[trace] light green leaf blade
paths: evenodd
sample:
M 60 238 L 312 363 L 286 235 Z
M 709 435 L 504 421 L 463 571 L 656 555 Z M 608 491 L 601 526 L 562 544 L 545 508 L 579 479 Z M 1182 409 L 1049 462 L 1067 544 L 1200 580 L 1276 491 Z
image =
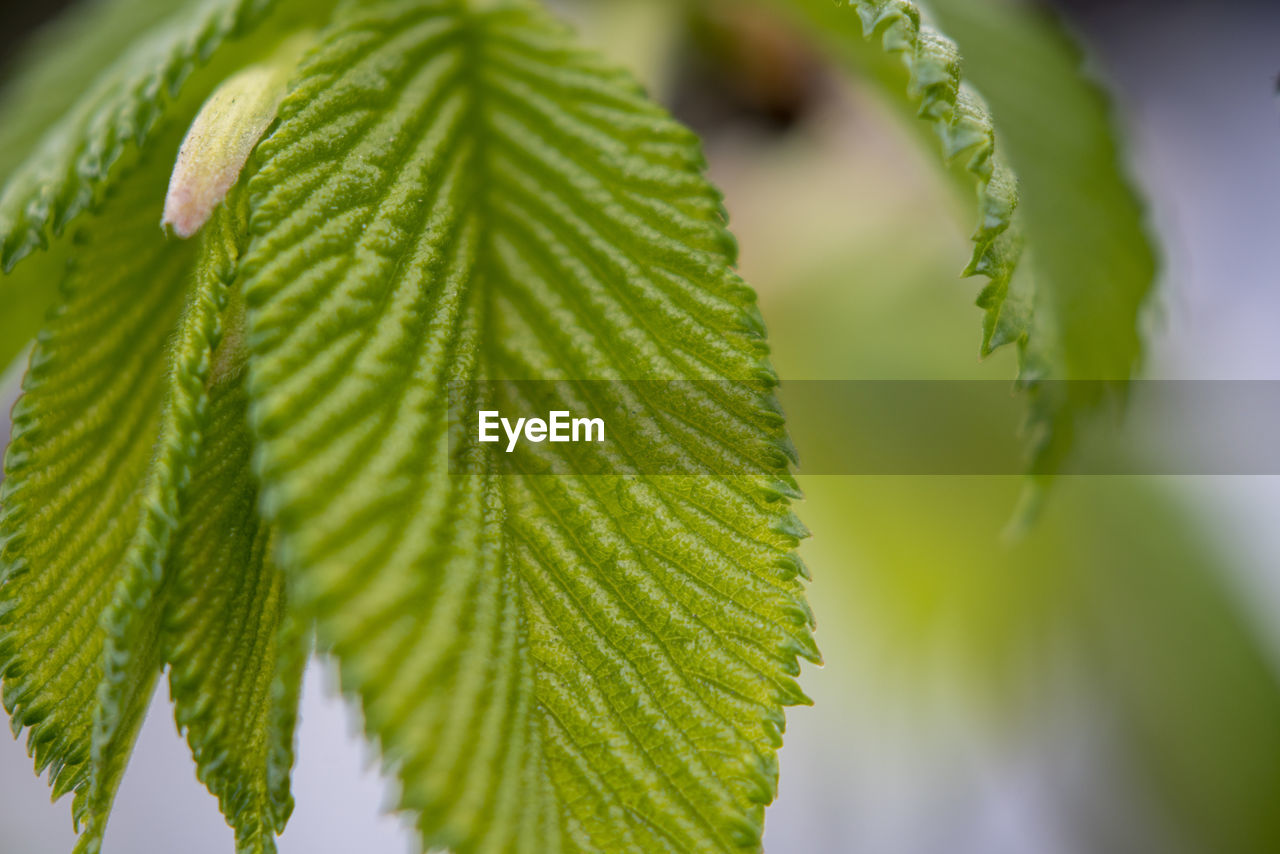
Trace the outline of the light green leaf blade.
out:
M 107 637 L 101 622 L 126 572 L 126 559 L 137 540 L 166 394 L 167 342 L 181 311 L 191 252 L 187 246 L 165 242 L 155 225 L 167 175 L 167 163 L 142 169 L 107 197 L 101 213 L 82 227 L 75 268 L 67 278 L 62 301 L 34 351 L 21 398 L 15 408 L 13 440 L 6 457 L 6 477 L 0 492 L 0 562 L 0 657 L 5 703 L 15 731 L 29 727 L 28 743 L 39 771 L 49 770 L 54 793 L 78 792 L 73 809 L 78 822 L 86 817 L 93 735 Z
M 189 294 L 167 354 L 164 401 L 143 490 L 141 511 L 133 541 L 123 559 L 124 573 L 102 620 L 107 631 L 102 682 L 98 694 L 89 789 L 86 796 L 86 830 L 79 849 L 94 854 L 100 845 L 115 794 L 163 664 L 162 637 L 165 609 L 164 586 L 172 560 L 173 540 L 189 497 L 192 472 L 209 431 L 208 383 L 239 257 L 238 242 L 244 236 L 239 215 L 229 205 L 218 209 L 203 233 L 192 285 L 187 289 L 187 276 L 167 284 Z M 166 241 L 152 222 L 148 233 L 158 245 Z M 147 213 L 154 213 L 154 204 L 147 204 Z
M 173 554 L 173 576 L 167 591 L 163 646 L 177 722 L 191 746 L 200 778 L 217 798 L 229 823 L 235 828 L 239 854 L 268 854 L 275 851 L 274 835 L 282 831 L 293 807 L 290 785 L 297 709 L 308 645 L 300 624 L 288 617 L 283 575 L 270 559 L 270 531 L 258 518 L 256 477 L 252 474 L 247 397 L 243 387 L 243 364 L 236 368 L 234 354 L 220 350 L 211 384 L 206 442 L 196 467 Z
M 459 851 L 720 851 L 759 848 L 763 807 L 774 795 L 783 706 L 804 700 L 794 681 L 797 654 L 817 659 L 794 546 L 804 530 L 787 509 L 786 438 L 763 387 L 773 381 L 752 293 L 733 273 L 734 249 L 718 196 L 702 177 L 697 140 L 647 101 L 629 79 L 575 48 L 564 31 L 525 3 L 422 2 L 347 4 L 282 107 L 280 126 L 259 149 L 263 164 L 251 183 L 251 242 L 244 268 L 251 358 L 250 391 L 265 511 L 278 528 L 279 554 L 300 608 L 317 619 L 321 643 L 339 657 L 344 688 L 361 699 L 368 731 L 401 783 L 400 807 L 416 816 L 425 844 Z M 724 435 L 754 439 L 753 476 L 722 478 L 449 474 L 447 385 L 500 377 L 724 379 L 752 412 L 736 421 L 720 400 L 698 400 L 712 446 L 725 453 Z
M 157 23 L 166 10 L 165 5 L 142 0 L 84 3 L 75 14 L 58 18 L 27 45 L 12 68 L 0 97 L 0 180 L 6 180 L 39 145 L 42 136 L 66 114 L 86 92 L 94 87 L 104 68 L 113 65 L 139 35 Z M 61 244 L 0 278 L 0 371 L 29 345 L 56 301 L 67 263 L 67 247 Z
M 56 19 L 25 46 L 17 62 L 6 68 L 6 84 L 0 94 L 0 178 L 7 178 L 37 146 L 42 135 L 66 113 L 103 72 L 123 54 L 138 35 L 155 24 L 166 11 L 165 5 L 144 0 L 84 3 L 76 12 Z M 54 302 L 66 268 L 65 246 L 62 250 L 44 254 L 0 280 L 0 371 L 32 340 Z
M 937 18 L 964 53 L 966 74 L 984 93 L 994 112 L 1003 150 L 1018 175 L 1028 237 L 1034 242 L 1037 277 L 1047 291 L 1068 378 L 1126 380 L 1141 358 L 1140 311 L 1152 288 L 1156 265 L 1152 239 L 1145 222 L 1145 210 L 1122 161 L 1117 126 L 1107 94 L 1085 70 L 1085 57 L 1049 13 L 1005 0 L 929 0 Z
M 916 107 L 919 117 L 931 123 L 940 141 L 944 158 L 949 162 L 959 161 L 976 182 L 980 218 L 974 235 L 975 251 L 965 275 L 984 275 L 990 280 L 977 301 L 986 312 L 982 348 L 984 355 L 1005 344 L 1026 341 L 1031 321 L 1031 300 L 1020 294 L 1007 306 L 1022 250 L 1021 235 L 1016 216 L 1019 200 L 1018 180 L 997 148 L 995 128 L 985 100 L 961 77 L 962 57 L 954 42 L 928 25 L 915 5 L 903 0 L 850 0 L 866 36 L 878 39 L 886 53 L 899 56 L 909 76 L 905 95 Z
M 941 156 L 967 186 L 976 188 L 978 209 L 973 255 L 964 275 L 981 275 L 989 279 L 977 302 L 984 309 L 982 351 L 985 355 L 1004 345 L 1026 341 L 1031 328 L 1033 306 L 1027 278 L 1016 276 L 1023 253 L 1023 231 L 1020 220 L 1018 179 L 1006 161 L 991 112 L 983 96 L 970 85 L 959 48 L 924 17 L 918 5 L 904 0 L 801 0 L 795 3 L 770 0 L 766 4 L 812 28 L 825 44 L 884 89 L 889 98 L 927 124 L 939 144 Z
M 1052 473 L 1068 452 L 1079 413 L 1099 404 L 1106 387 L 1122 389 L 1138 365 L 1141 352 L 1140 313 L 1154 283 L 1154 251 L 1142 221 L 1142 206 L 1119 162 L 1117 135 L 1104 94 L 1082 71 L 1079 50 L 1038 9 L 1002 0 L 933 0 L 927 4 L 937 22 L 908 0 L 803 0 L 798 3 L 769 3 L 810 25 L 841 56 L 933 126 L 950 161 L 966 139 L 982 139 L 977 159 L 958 158 L 977 181 L 980 211 L 976 254 L 966 271 L 991 277 L 978 302 L 986 310 L 982 352 L 1020 341 L 1021 380 L 1030 397 L 1029 435 L 1034 470 Z M 870 36 L 904 64 L 905 79 L 856 44 L 858 34 Z M 1056 386 L 1037 382 L 1044 379 L 1105 381 Z

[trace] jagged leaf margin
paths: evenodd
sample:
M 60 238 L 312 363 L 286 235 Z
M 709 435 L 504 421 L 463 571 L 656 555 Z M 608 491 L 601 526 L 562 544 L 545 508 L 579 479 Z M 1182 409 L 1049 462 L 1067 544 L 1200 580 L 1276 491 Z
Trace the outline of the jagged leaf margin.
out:
M 60 234 L 74 218 L 91 207 L 109 173 L 131 144 L 142 149 L 198 64 L 206 63 L 223 42 L 240 34 L 263 17 L 276 0 L 219 0 L 202 4 L 197 11 L 179 4 L 169 19 L 126 47 L 112 68 L 101 70 L 92 88 L 41 138 L 38 147 L 8 180 L 0 196 L 0 266 L 7 272 L 34 250 L 47 247 L 51 236 Z
M 143 496 L 142 515 L 135 538 L 123 560 L 124 575 L 102 620 L 106 630 L 103 674 L 95 720 L 90 784 L 85 801 L 87 828 L 79 849 L 97 854 L 114 797 L 163 664 L 162 633 L 165 609 L 163 589 L 171 565 L 173 541 L 189 495 L 192 473 L 209 430 L 209 397 L 207 388 L 215 351 L 223 337 L 223 318 L 228 306 L 242 231 L 232 205 L 219 208 L 203 235 L 184 310 L 168 356 L 166 401 Z M 163 242 L 164 237 L 152 231 L 152 240 Z
M 42 30 L 23 47 L 17 60 L 5 65 L 5 84 L 0 93 L 0 180 L 5 180 L 37 146 L 45 132 L 100 80 L 104 68 L 111 67 L 141 33 L 153 25 L 167 12 L 164 5 L 145 0 L 113 0 L 82 4 L 74 14 L 62 15 Z M 65 246 L 30 261 L 7 276 L 0 277 L 0 372 L 27 346 L 52 307 L 67 264 Z
M 1016 215 L 1019 201 L 1017 179 L 997 147 L 995 124 L 984 100 L 962 77 L 960 52 L 952 41 L 922 21 L 920 9 L 905 0 L 842 0 L 856 12 L 866 38 L 878 37 L 884 51 L 900 58 L 910 77 L 906 95 L 917 107 L 919 117 L 933 125 L 947 163 L 960 162 L 976 183 L 980 221 L 973 236 L 974 254 L 963 275 L 981 275 L 990 279 L 977 300 L 985 312 L 982 354 L 987 355 L 1003 345 L 1017 342 L 1025 345 L 1031 325 L 1032 300 L 1028 294 L 1011 291 L 1024 246 Z
M 145 525 L 145 483 L 150 478 L 167 395 L 168 339 L 181 313 L 191 254 L 188 247 L 163 241 L 155 226 L 167 174 L 167 163 L 149 164 L 109 193 L 101 212 L 81 229 L 74 266 L 66 281 L 63 300 L 36 346 L 13 417 L 14 429 L 0 501 L 0 660 L 5 702 L 15 734 L 26 726 L 38 773 L 48 770 L 55 797 L 74 790 L 73 814 L 78 826 L 89 817 L 89 790 L 95 787 L 109 798 L 114 775 L 92 775 L 107 632 L 99 621 L 119 590 L 131 552 L 157 533 Z
M 70 32 L 72 39 L 47 58 L 29 61 L 12 84 L 0 116 L 6 130 L 0 136 L 10 147 L 6 163 L 22 158 L 0 189 L 0 307 L 6 308 L 0 349 L 0 365 L 4 365 L 26 346 L 55 300 L 59 273 L 72 249 L 59 237 L 76 217 L 96 206 L 117 177 L 131 171 L 137 159 L 150 151 L 156 138 L 176 124 L 185 126 L 214 85 L 231 71 L 271 51 L 282 38 L 325 21 L 334 0 L 189 0 L 165 8 L 162 4 L 117 0 L 100 4 L 83 23 L 55 28 L 40 44 Z M 37 249 L 51 249 L 53 256 L 14 267 Z M 62 86 L 44 94 L 39 89 Z
M 86 93 L 101 83 L 102 72 L 116 63 L 138 37 L 159 23 L 175 7 L 146 0 L 98 0 L 77 5 L 73 14 L 62 14 L 47 24 L 22 45 L 16 57 L 4 63 L 0 103 L 0 174 L 7 177 L 29 154 L 49 128 L 58 122 Z
M 1121 169 L 1105 95 L 1082 70 L 1079 48 L 1038 11 L 996 2 L 988 8 L 951 0 L 917 4 L 903 0 L 802 0 L 766 4 L 810 26 L 886 88 L 896 88 L 900 77 L 887 73 L 880 60 L 852 49 L 857 33 L 878 39 L 885 56 L 898 55 L 907 73 L 906 98 L 935 130 L 949 163 L 958 156 L 978 186 L 980 214 L 973 259 L 964 272 L 991 277 L 977 301 L 985 310 L 982 355 L 1015 341 L 1019 346 L 1019 387 L 1029 404 L 1024 433 L 1032 475 L 1050 475 L 1062 469 L 1072 447 L 1081 414 L 1123 397 L 1126 385 L 1141 360 L 1140 311 L 1153 285 L 1155 265 L 1151 241 L 1141 221 L 1141 205 Z M 990 90 L 981 98 L 962 78 L 972 78 L 954 41 L 931 25 L 923 10 L 928 6 L 946 14 L 944 23 L 962 22 L 1002 32 L 990 41 L 984 57 L 985 84 L 1014 80 L 1022 69 L 1009 59 L 1011 46 L 1049 56 L 1074 102 L 1088 102 L 1086 122 L 1100 130 L 1090 140 L 1110 201 L 1119 208 L 1116 226 L 1130 236 L 1126 253 L 1109 253 L 1125 277 L 1124 285 L 1112 287 L 1106 276 L 1086 288 L 1061 262 L 1035 251 L 1046 238 L 1046 214 L 1056 209 L 1052 188 L 1026 187 L 1016 175 L 1018 152 L 1009 146 L 1010 126 L 1021 136 L 1038 132 L 1019 125 L 1000 126 L 1000 114 L 992 114 Z M 1001 93 L 1001 108 L 1012 118 L 1057 107 L 1040 103 L 1034 94 L 1017 101 Z M 1044 477 L 1036 477 L 1017 518 L 1023 523 L 1033 517 Z M 1072 151 L 1063 151 L 1048 173 L 1086 167 Z M 1085 202 L 1075 206 L 1077 233 L 1097 228 Z M 1022 197 L 1033 190 L 1042 198 L 1034 222 Z M 981 138 L 977 149 L 963 149 L 968 140 Z M 974 47 L 976 26 L 966 27 Z M 846 17 L 856 21 L 856 27 L 843 24 Z M 1079 250 L 1064 256 L 1079 260 Z
M 1036 318 L 1023 374 L 1052 381 L 1029 383 L 1035 409 L 1031 426 L 1039 443 L 1041 469 L 1053 472 L 1066 456 L 1081 413 L 1124 401 L 1128 381 L 1141 366 L 1143 355 L 1143 313 L 1156 283 L 1159 256 L 1142 201 L 1122 158 L 1122 131 L 1107 93 L 1090 68 L 1083 51 L 1052 10 L 1013 4 L 930 0 L 931 11 L 967 54 L 966 76 L 978 82 L 994 112 L 1004 151 L 1019 175 L 1022 200 L 1019 217 L 1025 224 L 1036 281 Z M 1040 121 L 1021 118 L 1044 114 Z
M 399 806 L 416 817 L 424 844 L 458 851 L 709 851 L 759 848 L 764 807 L 775 791 L 783 705 L 801 702 L 796 656 L 818 657 L 794 549 L 804 529 L 786 507 L 796 488 L 786 471 L 789 446 L 767 388 L 775 383 L 753 294 L 732 272 L 735 252 L 718 195 L 704 182 L 697 139 L 648 102 L 630 79 L 573 46 L 563 29 L 528 3 L 417 2 L 346 4 L 281 109 L 280 125 L 261 145 L 262 166 L 251 181 L 251 242 L 244 268 L 251 358 L 250 391 L 265 513 L 278 528 L 279 554 L 302 612 L 316 617 L 322 644 L 340 660 L 343 687 L 361 700 L 367 729 L 401 784 Z M 704 451 L 736 456 L 753 475 L 734 478 L 554 477 L 450 473 L 446 384 L 502 375 L 549 378 L 721 378 L 738 410 L 717 398 L 654 414 L 665 429 L 692 418 Z
M 271 559 L 271 532 L 258 518 L 256 477 L 252 474 L 247 397 L 243 387 L 244 364 L 234 356 L 238 338 L 225 340 L 211 377 L 208 432 L 175 543 L 171 586 L 167 592 L 163 647 L 178 728 L 186 734 L 201 780 L 218 799 L 222 812 L 235 830 L 239 854 L 275 854 L 274 834 L 282 832 L 293 807 L 290 785 L 297 709 L 308 645 L 302 627 L 287 609 L 284 577 Z

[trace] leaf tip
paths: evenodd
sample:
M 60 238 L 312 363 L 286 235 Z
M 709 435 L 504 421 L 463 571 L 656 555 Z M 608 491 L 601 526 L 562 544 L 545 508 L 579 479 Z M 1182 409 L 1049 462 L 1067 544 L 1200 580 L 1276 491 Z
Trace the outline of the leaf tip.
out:
M 287 81 L 311 35 L 303 34 L 289 40 L 271 60 L 244 69 L 224 81 L 202 106 L 181 145 L 168 188 L 161 227 L 183 239 L 190 238 L 203 226 L 237 181 L 250 156 L 274 120 L 285 95 Z

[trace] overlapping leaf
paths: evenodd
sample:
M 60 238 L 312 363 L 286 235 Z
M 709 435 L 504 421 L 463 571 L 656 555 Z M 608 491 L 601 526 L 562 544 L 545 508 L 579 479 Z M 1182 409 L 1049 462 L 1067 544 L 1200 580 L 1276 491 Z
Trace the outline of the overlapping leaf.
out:
M 573 47 L 565 32 L 524 3 L 417 2 L 348 3 L 301 73 L 251 184 L 251 242 L 244 269 L 251 356 L 250 392 L 265 510 L 278 527 L 279 553 L 304 612 L 317 618 L 321 641 L 339 657 L 344 687 L 362 700 L 367 728 L 402 784 L 400 807 L 416 815 L 425 843 L 459 851 L 721 851 L 759 847 L 763 806 L 774 794 L 784 704 L 799 702 L 797 654 L 817 658 L 793 548 L 804 531 L 787 508 L 786 439 L 766 389 L 773 381 L 751 292 L 732 272 L 734 253 L 719 198 L 703 179 L 697 141 L 648 102 L 629 79 Z M 734 478 L 450 474 L 446 386 L 502 378 L 716 378 L 728 380 L 726 397 L 708 394 L 683 414 L 639 398 L 661 427 L 692 415 L 699 440 L 688 445 L 675 428 L 662 438 L 692 454 L 735 454 L 745 473 Z M 622 439 L 639 456 L 653 451 L 639 435 Z
M 954 43 L 924 21 L 918 5 L 904 0 L 855 0 L 833 3 L 822 0 L 804 0 L 798 3 L 771 3 L 779 8 L 810 22 L 844 55 L 854 59 L 897 100 L 905 100 L 920 119 L 928 123 L 940 143 L 944 160 L 957 165 L 978 191 L 978 224 L 973 237 L 974 254 L 964 274 L 985 276 L 990 280 L 978 300 L 985 312 L 982 351 L 984 355 L 1005 344 L 1025 341 L 1030 330 L 1033 305 L 1024 278 L 1014 278 L 1022 256 L 1023 237 L 1018 215 L 1019 195 L 1018 179 L 1009 166 L 997 140 L 996 127 L 986 102 L 962 75 L 962 55 Z M 850 41 L 861 34 L 878 42 L 883 53 L 899 60 L 903 75 L 881 65 Z
M 288 778 L 298 682 L 305 657 L 296 629 L 281 636 L 283 580 L 265 560 L 266 538 L 259 535 L 248 459 L 245 403 L 236 382 L 223 383 L 211 414 L 207 386 L 212 378 L 242 234 L 231 211 L 221 210 L 206 231 L 198 265 L 191 246 L 165 240 L 156 225 L 167 176 L 168 158 L 125 179 L 83 231 L 61 309 L 37 348 L 18 409 L 4 490 L 4 574 L 0 592 L 5 700 L 16 730 L 27 725 L 38 770 L 50 767 L 55 794 L 76 791 L 73 813 L 84 829 L 78 851 L 98 851 L 114 796 L 163 664 L 170 663 L 180 726 L 188 732 L 201 777 L 220 799 L 244 851 L 268 852 L 289 813 Z M 201 648 L 209 630 L 221 630 L 217 645 Z M 70 344 L 91 341 L 88 353 Z
M 182 309 L 191 253 L 187 247 L 159 240 L 155 227 L 168 164 L 142 169 L 106 200 L 101 214 L 88 223 L 59 309 L 37 344 L 14 417 L 14 431 L 1 494 L 0 668 L 4 678 L 4 700 L 15 731 L 29 727 L 28 741 L 39 771 L 48 769 L 55 794 L 77 791 L 74 811 L 78 822 L 89 819 L 90 762 L 99 707 L 107 633 L 100 619 L 117 595 L 135 550 L 163 537 L 162 521 L 146 511 L 159 436 L 177 427 L 166 413 L 168 342 Z M 92 783 L 107 801 L 119 775 L 113 769 Z M 125 742 L 132 740 L 132 721 L 117 729 Z M 169 433 L 166 447 L 179 447 L 186 437 Z M 137 684 L 138 694 L 149 694 L 149 684 Z
M 230 824 L 236 829 L 237 851 L 247 854 L 275 852 L 273 835 L 282 831 L 293 805 L 289 786 L 298 700 L 307 648 L 301 627 L 287 616 L 283 575 L 270 559 L 270 532 L 258 519 L 256 482 L 252 474 L 243 363 L 237 365 L 234 350 L 239 341 L 233 336 L 218 355 L 211 383 L 207 437 L 197 465 L 174 548 L 174 570 L 165 597 L 167 611 L 162 644 L 179 728 L 186 732 L 201 779 L 216 796 Z
M 23 45 L 16 59 L 5 64 L 5 87 L 0 93 L 0 112 L 6 120 L 0 124 L 0 175 L 9 175 L 29 156 L 46 132 L 63 118 L 89 90 L 100 84 L 104 70 L 117 63 L 133 42 L 173 12 L 175 4 L 161 4 L 143 0 L 99 0 L 80 6 L 75 13 L 57 17 Z M 66 62 L 67 55 L 76 56 L 77 62 Z
M 980 87 L 993 109 L 1003 150 L 1018 175 L 1025 232 L 1035 254 L 1031 260 L 1037 285 L 1036 329 L 1030 355 L 1037 373 L 1080 382 L 1040 390 L 1044 410 L 1058 432 L 1070 431 L 1072 412 L 1097 404 L 1106 390 L 1121 389 L 1139 364 L 1143 353 L 1142 311 L 1154 287 L 1157 262 L 1142 203 L 1125 168 L 1119 145 L 1120 133 L 1106 94 L 1087 73 L 1081 51 L 1047 11 L 1008 3 L 931 0 L 930 7 L 966 56 L 966 75 Z M 1047 452 L 1062 455 L 1061 443 Z
M 947 161 L 960 161 L 976 181 L 979 204 L 979 224 L 974 237 L 975 253 L 964 274 L 987 276 L 991 281 L 979 297 L 979 305 L 985 309 L 983 355 L 1004 344 L 1025 340 L 1030 324 L 1031 303 L 1024 296 L 1007 306 L 1010 289 L 1022 250 L 1015 214 L 1019 201 L 1017 180 L 997 148 L 995 130 L 987 104 L 961 77 L 961 56 L 954 43 L 923 23 L 918 8 L 904 0 L 855 0 L 849 3 L 856 11 L 865 34 L 878 37 L 885 51 L 900 57 L 909 75 L 906 96 L 916 104 L 919 116 L 934 125 Z
M 190 477 L 209 429 L 207 386 L 216 349 L 222 337 L 223 322 L 238 257 L 236 215 L 224 207 L 206 232 L 191 287 L 187 288 L 186 274 L 170 286 L 189 293 L 168 358 L 167 383 L 163 413 L 142 496 L 141 518 L 134 539 L 124 557 L 124 575 L 103 618 L 107 633 L 103 677 L 96 716 L 85 850 L 96 851 L 138 728 L 148 707 L 156 677 L 164 663 L 161 638 L 164 609 L 160 601 L 178 521 L 188 500 Z M 152 204 L 141 208 L 154 213 Z
M 39 146 L 42 136 L 71 110 L 82 97 L 100 81 L 104 69 L 114 64 L 140 34 L 156 24 L 166 11 L 166 6 L 146 0 L 120 0 L 91 4 L 79 14 L 58 19 L 25 47 L 0 95 L 0 181 L 7 182 L 17 168 Z M 30 344 L 55 300 L 67 263 L 65 246 L 41 255 L 0 279 L 0 371 Z M 66 61 L 68 55 L 77 57 L 75 62 Z
M 245 437 L 245 425 L 223 410 L 221 422 L 213 422 L 207 387 L 215 375 L 215 351 L 221 341 L 243 233 L 243 213 L 224 206 L 204 230 L 194 279 L 172 351 L 165 413 L 146 487 L 141 525 L 125 560 L 125 574 L 104 619 L 108 633 L 94 744 L 86 851 L 96 851 L 111 805 L 111 800 L 162 664 L 173 665 L 171 680 L 180 728 L 188 732 L 200 775 L 220 801 L 244 851 L 273 851 L 272 835 L 286 820 L 288 767 L 278 768 L 280 757 L 291 760 L 290 749 L 276 746 L 282 738 L 290 745 L 297 698 L 296 678 L 284 677 L 278 709 L 258 690 L 265 682 L 268 696 L 276 679 L 277 645 L 283 592 L 274 571 L 265 565 L 266 533 L 259 539 L 256 525 L 245 530 L 244 503 L 253 511 L 255 498 L 244 457 L 228 456 Z M 210 650 L 199 650 L 189 642 L 211 623 L 233 624 L 266 642 L 234 643 L 228 633 Z M 221 532 L 222 562 L 208 552 L 208 529 L 198 526 L 213 521 L 237 521 L 242 524 Z M 229 483 L 209 483 L 209 466 L 224 475 L 238 458 L 240 478 Z M 235 759 L 223 736 L 230 726 L 246 737 Z M 182 551 L 174 548 L 180 518 L 186 526 Z M 290 652 L 286 668 L 297 677 L 299 653 Z M 225 706 L 246 700 L 262 700 L 261 709 Z M 228 590 L 249 596 L 248 601 L 225 601 Z M 172 624 L 184 625 L 189 635 L 175 640 Z M 268 777 L 274 777 L 277 791 L 268 794 Z M 221 391 L 219 402 L 233 395 L 234 388 Z M 202 478 L 192 485 L 192 472 L 198 468 Z
M 325 5 L 300 15 L 300 4 L 256 0 L 189 3 L 173 7 L 123 0 L 98 7 L 73 40 L 87 65 L 35 58 L 29 74 L 9 96 L 5 140 L 39 144 L 0 193 L 0 254 L 7 269 L 86 210 L 101 205 L 74 241 L 65 241 L 0 282 L 4 313 L 0 359 L 7 363 L 43 320 L 69 257 L 75 266 L 48 331 L 42 334 L 18 409 L 4 492 L 2 617 L 4 688 L 15 732 L 27 725 L 38 771 L 49 769 L 55 796 L 75 790 L 74 819 L 85 828 L 78 850 L 97 851 L 110 807 L 161 667 L 161 587 L 183 495 L 207 413 L 205 387 L 234 255 L 215 244 L 221 264 L 206 263 L 178 324 L 191 276 L 192 249 L 165 241 L 158 228 L 160 208 L 180 133 L 224 68 L 263 53 Z M 207 770 L 201 772 L 233 806 L 246 850 L 265 850 L 287 813 L 278 797 L 266 824 L 232 793 L 238 769 Z M 178 690 L 181 714 L 192 721 L 192 743 L 217 740 L 209 709 L 194 709 L 198 697 Z M 271 767 L 259 772 L 287 790 L 287 753 L 273 746 Z M 292 728 L 290 711 L 271 714 L 275 730 Z M 190 79 L 218 51 L 220 60 Z

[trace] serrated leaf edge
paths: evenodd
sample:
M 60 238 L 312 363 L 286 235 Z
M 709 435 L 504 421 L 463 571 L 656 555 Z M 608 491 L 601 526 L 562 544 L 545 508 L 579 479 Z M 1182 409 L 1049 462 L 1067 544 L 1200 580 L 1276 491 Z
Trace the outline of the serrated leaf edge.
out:
M 962 79 L 962 60 L 956 44 L 926 23 L 919 7 L 906 0 L 839 0 L 857 13 L 866 39 L 877 37 L 885 52 L 899 56 L 909 75 L 906 97 L 917 106 L 918 117 L 933 125 L 947 163 L 959 162 L 975 182 L 978 196 L 978 225 L 972 237 L 974 252 L 962 276 L 984 276 L 989 280 L 976 301 L 985 312 L 981 352 L 984 357 L 1005 344 L 1024 342 L 1029 334 L 1029 302 L 1024 302 L 1026 316 L 1011 316 L 1004 309 L 1022 253 L 1022 239 L 1016 221 L 1018 190 L 1016 176 L 998 151 L 994 121 L 984 99 Z

